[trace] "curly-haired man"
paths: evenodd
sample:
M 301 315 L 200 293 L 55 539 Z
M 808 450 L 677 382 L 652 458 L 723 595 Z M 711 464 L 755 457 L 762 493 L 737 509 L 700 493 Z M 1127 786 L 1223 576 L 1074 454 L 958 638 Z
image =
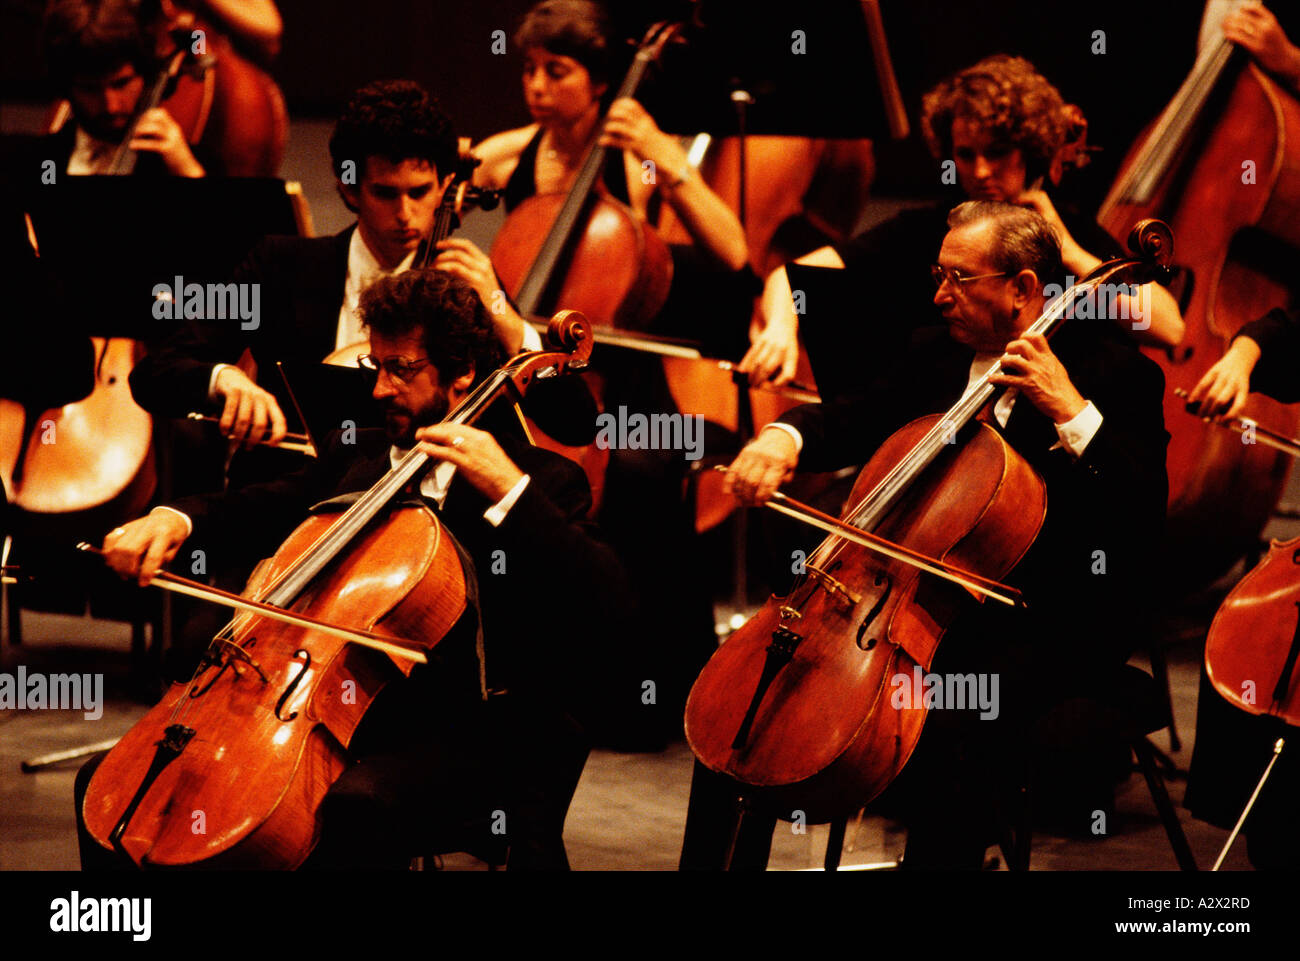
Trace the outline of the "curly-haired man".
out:
M 417 485 L 421 506 L 455 537 L 470 603 L 445 637 L 414 637 L 438 648 L 406 677 L 382 654 L 371 663 L 385 685 L 347 742 L 347 765 L 332 783 L 316 818 L 316 848 L 307 864 L 315 868 L 405 867 L 413 856 L 463 849 L 494 861 L 505 855 L 510 869 L 560 869 L 568 867 L 562 836 L 565 815 L 588 753 L 582 722 L 597 672 L 609 661 L 604 639 L 626 630 L 627 582 L 612 550 L 589 536 L 585 519 L 591 493 L 582 470 L 572 461 L 518 439 L 507 408 L 487 411 L 472 427 L 443 418 L 500 364 L 502 353 L 490 314 L 466 281 L 442 271 L 418 269 L 380 278 L 362 295 L 361 308 L 372 352 L 365 362 L 378 372 L 372 395 L 385 408 L 385 428 L 334 433 L 318 459 L 294 474 L 239 490 L 178 499 L 107 534 L 107 561 L 122 575 L 145 583 L 186 544 L 218 556 L 254 543 L 261 554 L 271 550 L 323 499 L 371 488 L 414 447 L 431 459 Z M 150 853 L 127 838 L 116 852 L 102 847 L 85 830 L 100 791 L 86 792 L 100 759 L 94 759 L 79 774 L 75 788 L 83 868 L 147 865 Z M 590 596 L 557 625 L 553 611 L 577 589 Z M 380 527 L 381 550 L 411 553 L 392 530 Z M 195 761 L 183 753 L 172 763 L 187 771 Z
M 255 326 L 236 320 L 205 319 L 186 324 L 134 369 L 130 381 L 136 401 L 153 413 L 176 416 L 221 403 L 221 428 L 228 437 L 250 445 L 267 435 L 276 444 L 286 433 L 286 421 L 276 397 L 265 388 L 278 360 L 320 361 L 335 350 L 364 340 L 358 305 L 362 290 L 376 278 L 408 269 L 432 227 L 434 216 L 459 154 L 450 121 L 435 99 L 413 81 L 394 80 L 371 83 L 351 95 L 329 144 L 339 192 L 358 223 L 328 238 L 268 237 L 252 250 L 233 278 L 238 283 L 260 285 L 260 315 Z M 451 238 L 443 242 L 433 267 L 465 279 L 487 303 L 498 286 L 487 257 L 467 239 Z M 491 312 L 494 327 L 505 348 L 513 354 L 521 345 L 540 346 L 540 340 L 511 309 Z M 247 348 L 259 367 L 257 384 L 233 365 Z

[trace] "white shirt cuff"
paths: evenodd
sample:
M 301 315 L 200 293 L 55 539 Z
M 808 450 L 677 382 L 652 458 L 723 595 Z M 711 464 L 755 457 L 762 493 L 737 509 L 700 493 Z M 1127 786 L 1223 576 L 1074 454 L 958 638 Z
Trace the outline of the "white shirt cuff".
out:
M 529 482 L 531 475 L 525 474 L 507 494 L 502 497 L 496 504 L 486 510 L 483 516 L 486 521 L 494 527 L 499 526 L 522 494 Z
M 1102 424 L 1102 415 L 1091 401 L 1087 401 L 1084 408 L 1075 417 L 1063 424 L 1055 425 L 1060 440 L 1051 449 L 1065 448 L 1075 459 L 1080 458 Z
M 187 526 L 187 531 L 186 535 L 187 539 L 192 533 L 193 529 L 193 523 L 189 516 L 182 512 L 174 508 L 162 505 L 160 505 L 152 509 L 151 513 L 161 510 L 170 512 L 178 516 L 183 519 Z
M 213 368 L 210 375 L 208 390 L 208 397 L 209 401 L 216 401 L 219 395 L 216 389 L 217 379 L 221 371 L 226 368 L 230 367 L 233 365 L 222 363 L 218 363 Z
M 521 350 L 526 351 L 539 351 L 543 349 L 543 343 L 540 333 L 529 323 L 525 321 L 523 324 L 523 333 L 521 346 Z
M 797 456 L 801 453 L 803 442 L 801 434 L 796 428 L 791 425 L 780 422 L 773 422 L 766 425 L 763 430 L 774 428 L 782 431 L 789 435 L 794 441 Z

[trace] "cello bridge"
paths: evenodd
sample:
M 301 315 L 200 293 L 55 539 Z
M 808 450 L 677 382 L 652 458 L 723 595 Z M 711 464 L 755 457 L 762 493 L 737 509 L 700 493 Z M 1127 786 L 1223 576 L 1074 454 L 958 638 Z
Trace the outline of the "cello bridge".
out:
M 269 679 L 258 663 L 252 659 L 248 652 L 240 645 L 224 638 L 214 638 L 226 653 L 227 658 L 233 661 L 242 661 L 251 667 L 265 684 L 269 684 Z
M 852 607 L 858 605 L 861 601 L 861 596 L 850 590 L 842 583 L 825 571 L 805 562 L 804 567 L 805 571 L 813 575 L 829 594 L 838 600 L 845 601 Z

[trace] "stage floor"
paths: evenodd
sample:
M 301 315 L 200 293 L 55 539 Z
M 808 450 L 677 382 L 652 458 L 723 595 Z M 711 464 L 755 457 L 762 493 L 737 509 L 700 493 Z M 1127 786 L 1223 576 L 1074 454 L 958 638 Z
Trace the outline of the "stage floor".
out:
M 121 735 L 147 708 L 129 695 L 129 633 L 125 623 L 23 612 L 24 646 L 4 649 L 3 669 L 12 673 L 20 662 L 30 671 L 100 671 L 106 676 L 103 716 L 92 722 L 76 711 L 12 710 L 0 713 L 0 869 L 68 870 L 79 867 L 71 796 L 77 760 L 35 773 L 21 773 L 21 759 Z M 692 766 L 692 754 L 683 742 L 656 753 L 592 752 L 566 822 L 565 838 L 571 865 L 578 870 L 674 870 L 680 851 Z M 1143 778 L 1135 772 L 1116 792 L 1115 815 L 1104 838 L 1090 835 L 1085 824 L 1070 835 L 1042 827 L 1035 829 L 1031 865 L 1032 870 L 1172 870 L 1176 863 Z M 1174 758 L 1184 770 L 1191 756 L 1197 684 L 1197 645 L 1188 641 L 1170 649 L 1170 670 L 1176 719 L 1183 746 Z M 898 825 L 877 816 L 850 826 L 842 863 L 845 867 L 894 860 L 902 854 L 906 834 Z M 813 825 L 800 835 L 782 821 L 776 832 L 770 869 L 793 870 L 820 867 L 827 842 L 828 827 Z M 1178 814 L 1199 866 L 1210 867 L 1227 833 L 1194 819 L 1179 805 Z M 450 870 L 481 870 L 485 865 L 465 855 L 444 857 L 438 866 Z M 1243 841 L 1237 842 L 1224 869 L 1249 869 Z M 1180 805 L 1186 783 L 1175 779 L 1168 784 L 1174 803 Z M 1170 745 L 1163 731 L 1152 738 L 1163 751 Z

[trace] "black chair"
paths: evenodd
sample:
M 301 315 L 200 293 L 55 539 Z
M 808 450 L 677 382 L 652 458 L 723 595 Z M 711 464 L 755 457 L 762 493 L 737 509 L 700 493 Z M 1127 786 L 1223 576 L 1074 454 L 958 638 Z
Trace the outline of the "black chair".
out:
M 1033 830 L 1033 780 L 1030 769 L 1033 759 L 1048 751 L 1077 750 L 1108 743 L 1125 743 L 1136 757 L 1138 769 L 1143 773 L 1180 870 L 1195 871 L 1197 866 L 1171 800 L 1157 761 L 1158 750 L 1148 741 L 1148 735 L 1171 726 L 1172 720 L 1169 700 L 1151 675 L 1127 664 L 1090 696 L 1070 698 L 1048 711 L 1027 733 L 1024 773 L 1016 787 L 1000 806 L 998 843 L 1010 871 L 1028 871 Z M 846 830 L 846 821 L 832 822 L 824 864 L 827 871 L 838 869 Z
M 1121 743 L 1129 746 L 1146 781 L 1179 868 L 1190 872 L 1198 869 L 1157 763 L 1157 750 L 1147 736 L 1172 725 L 1169 701 L 1151 674 L 1127 664 L 1090 696 L 1070 698 L 1053 708 L 1036 722 L 1029 734 L 1027 761 L 1046 751 L 1077 750 L 1098 744 Z M 1026 776 L 1002 813 L 1003 835 L 999 843 L 1010 870 L 1028 870 L 1032 837 L 1033 792 L 1032 777 Z
M 427 862 L 445 854 L 456 853 L 466 853 L 486 863 L 490 872 L 506 865 L 509 854 L 509 844 L 506 836 L 493 831 L 493 817 L 481 817 L 450 825 L 439 831 L 423 853 L 413 859 L 412 870 L 426 870 Z

